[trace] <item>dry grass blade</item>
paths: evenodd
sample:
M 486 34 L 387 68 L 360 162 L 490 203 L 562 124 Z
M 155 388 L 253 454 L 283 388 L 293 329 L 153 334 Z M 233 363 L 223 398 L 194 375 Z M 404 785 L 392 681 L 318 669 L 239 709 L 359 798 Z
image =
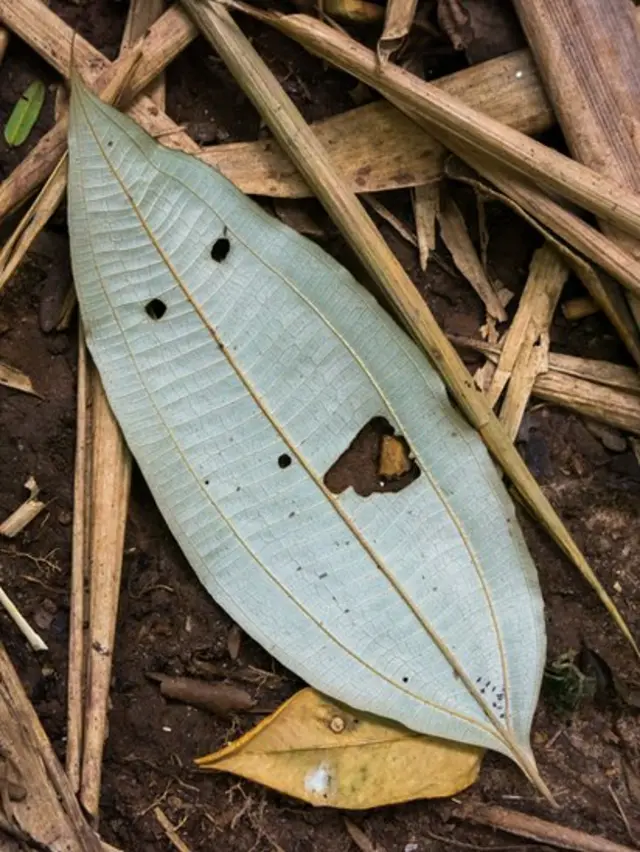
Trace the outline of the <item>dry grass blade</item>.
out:
M 457 268 L 471 285 L 484 304 L 489 316 L 500 322 L 506 321 L 507 315 L 497 293 L 488 279 L 468 232 L 466 224 L 460 211 L 448 192 L 443 188 L 438 219 L 441 236 L 450 253 Z
M 575 203 L 635 236 L 640 236 L 640 197 L 586 167 L 468 106 L 461 100 L 424 81 L 392 63 L 380 64 L 375 54 L 348 36 L 309 16 L 260 12 L 235 0 L 228 0 L 226 5 L 242 10 L 270 24 L 300 42 L 305 48 L 358 78 L 387 96 L 404 110 L 419 115 L 436 137 L 452 137 L 476 156 L 491 160 L 491 164 L 506 168 Z
M 413 205 L 421 271 L 426 271 L 430 252 L 436 247 L 436 222 L 440 201 L 440 184 L 436 180 L 431 183 L 416 185 L 413 195 Z
M 635 852 L 632 848 L 612 842 L 601 836 L 588 834 L 588 833 L 499 806 L 485 805 L 471 803 L 456 810 L 453 814 L 459 819 L 465 819 L 545 844 L 578 852 Z
M 0 585 L 0 604 L 6 611 L 17 627 L 23 635 L 33 650 L 37 652 L 48 650 L 46 643 L 39 635 L 29 624 L 9 597 Z M 0 744 L 0 760 L 2 753 Z
M 412 245 L 418 247 L 417 239 L 413 232 L 384 205 L 374 197 L 368 194 L 363 194 L 363 200 L 383 219 L 406 241 Z
M 12 366 L 4 361 L 0 361 L 0 385 L 32 395 L 38 396 L 33 387 L 31 379 L 23 372 L 17 368 Z
M 80 790 L 80 772 L 83 740 L 85 667 L 84 632 L 85 589 L 89 571 L 90 493 L 90 424 L 89 403 L 90 397 L 88 356 L 81 326 L 78 333 L 77 404 L 74 486 L 74 505 L 72 539 L 69 630 L 69 651 L 67 697 L 67 736 L 66 771 L 75 794 Z
M 387 246 L 355 195 L 344 184 L 336 174 L 326 153 L 271 73 L 224 9 L 214 3 L 197 0 L 182 0 L 265 119 L 280 142 L 288 151 L 349 243 L 416 339 L 436 364 L 459 404 L 531 508 L 591 584 L 636 652 L 638 648 L 625 622 L 512 444 L 483 397 L 474 389 L 471 377 L 403 268 Z M 544 789 L 541 779 L 533 775 L 535 782 Z M 531 776 L 532 768 L 524 766 L 523 770 Z
M 395 51 L 401 46 L 411 27 L 415 16 L 417 5 L 417 0 L 388 0 L 386 7 L 384 29 L 377 46 L 378 56 L 381 62 L 386 62 Z
M 4 648 L 0 644 L 0 762 L 4 761 L 17 776 L 14 780 L 27 791 L 22 801 L 9 801 L 11 812 L 0 824 L 0 837 L 17 824 L 20 828 L 20 848 L 60 849 L 62 844 L 67 852 L 103 852 L 101 843 L 86 821 L 60 764 Z M 12 814 L 16 822 L 11 821 Z
M 32 522 L 45 507 L 45 503 L 38 499 L 39 488 L 33 476 L 30 476 L 23 486 L 30 492 L 29 498 L 25 501 L 0 524 L 0 535 L 10 538 L 16 537 L 28 524 Z
M 494 169 L 485 168 L 481 161 L 473 162 L 480 172 L 484 170 L 486 179 L 496 184 L 502 191 L 498 192 L 468 174 L 448 165 L 447 171 L 450 175 L 471 185 L 480 193 L 509 205 L 550 241 L 564 258 L 611 321 L 634 360 L 640 365 L 640 336 L 627 304 L 615 282 L 602 277 L 573 248 L 583 252 L 585 256 L 627 285 L 637 282 L 640 269 L 636 261 L 599 232 L 569 211 L 552 201 L 533 187 L 499 173 Z M 557 238 L 556 234 L 566 239 L 572 248 Z
M 516 314 L 504 339 L 498 365 L 490 388 L 487 395 L 489 403 L 492 407 L 496 404 L 513 371 L 519 355 L 524 348 L 532 349 L 542 333 L 548 330 L 561 292 L 568 276 L 568 270 L 565 263 L 552 246 L 546 244 L 535 252 L 530 266 L 528 278 Z

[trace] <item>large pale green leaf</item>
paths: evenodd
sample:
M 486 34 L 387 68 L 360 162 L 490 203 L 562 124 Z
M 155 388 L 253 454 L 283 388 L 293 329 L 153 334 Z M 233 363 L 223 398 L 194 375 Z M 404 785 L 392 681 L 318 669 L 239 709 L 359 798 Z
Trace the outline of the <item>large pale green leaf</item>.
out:
M 196 159 L 163 148 L 130 121 L 76 84 L 71 98 L 69 212 L 74 276 L 89 345 L 118 421 L 169 526 L 204 586 L 242 627 L 280 661 L 318 689 L 353 707 L 391 718 L 417 731 L 496 749 L 513 757 L 532 777 L 536 773 L 528 742 L 531 720 L 538 694 L 545 648 L 542 606 L 536 575 L 510 501 L 478 436 L 450 406 L 442 383 L 424 356 L 358 283 L 328 255 L 259 209 L 224 178 Z M 336 497 L 323 485 L 323 476 L 369 419 L 383 415 L 407 440 L 422 474 L 404 490 L 361 497 L 350 488 Z

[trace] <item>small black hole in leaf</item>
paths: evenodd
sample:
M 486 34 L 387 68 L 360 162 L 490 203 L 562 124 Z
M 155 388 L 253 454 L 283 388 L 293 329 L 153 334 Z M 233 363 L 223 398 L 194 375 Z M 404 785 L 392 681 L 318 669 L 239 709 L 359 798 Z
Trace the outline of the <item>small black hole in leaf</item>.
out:
M 107 147 L 112 147 L 114 143 L 113 144 L 113 140 L 109 140 L 107 143 Z
M 161 299 L 153 299 L 145 305 L 145 311 L 150 318 L 155 321 L 160 320 L 166 312 L 167 308 L 166 304 Z
M 285 469 L 291 465 L 292 460 L 289 455 L 285 453 L 286 454 L 281 454 L 278 458 L 278 465 L 281 469 Z
M 229 253 L 230 249 L 230 241 L 225 237 L 221 237 L 216 240 L 213 245 L 211 251 L 211 257 L 214 261 L 219 262 L 223 261 Z

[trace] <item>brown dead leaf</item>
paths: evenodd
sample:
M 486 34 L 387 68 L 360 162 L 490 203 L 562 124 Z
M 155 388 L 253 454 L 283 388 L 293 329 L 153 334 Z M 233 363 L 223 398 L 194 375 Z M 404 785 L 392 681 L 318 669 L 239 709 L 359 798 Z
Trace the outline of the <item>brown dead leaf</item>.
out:
M 467 48 L 473 40 L 473 32 L 470 21 L 470 15 L 462 0 L 437 0 L 437 15 L 439 25 L 449 38 L 455 50 L 462 50 Z
M 296 694 L 252 730 L 216 753 L 200 758 L 196 762 L 201 769 L 231 772 L 317 806 L 351 809 L 365 809 L 417 799 L 451 796 L 473 783 L 478 775 L 483 752 L 479 749 L 417 734 L 383 719 L 338 705 L 307 687 Z
M 352 840 L 361 852 L 384 852 L 380 846 L 376 847 L 362 829 L 361 829 L 350 820 L 344 816 L 344 819 L 345 826 Z
M 161 694 L 165 697 L 194 706 L 220 716 L 228 716 L 234 712 L 245 711 L 253 707 L 255 702 L 247 692 L 239 687 L 224 683 L 213 683 L 189 677 L 174 677 L 156 673 L 147 673 L 148 678 L 159 682 Z
M 20 370 L 3 361 L 0 361 L 0 384 L 15 390 L 21 391 L 25 393 L 38 396 L 29 377 Z

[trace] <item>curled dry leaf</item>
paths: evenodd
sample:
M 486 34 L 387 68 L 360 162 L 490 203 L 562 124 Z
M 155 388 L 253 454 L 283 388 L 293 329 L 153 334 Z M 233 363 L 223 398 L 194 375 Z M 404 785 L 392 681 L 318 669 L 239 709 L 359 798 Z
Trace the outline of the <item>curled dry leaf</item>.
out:
M 249 693 L 239 687 L 224 683 L 213 683 L 189 677 L 174 677 L 156 673 L 150 673 L 146 676 L 160 683 L 160 692 L 164 697 L 186 703 L 220 716 L 227 716 L 235 712 L 248 710 L 254 706 L 254 702 Z
M 418 799 L 451 796 L 471 785 L 478 777 L 483 750 L 416 734 L 389 721 L 354 711 L 332 702 L 312 689 L 307 688 L 297 693 L 251 731 L 214 754 L 196 760 L 201 769 L 231 772 L 317 806 L 351 809 L 365 809 Z

